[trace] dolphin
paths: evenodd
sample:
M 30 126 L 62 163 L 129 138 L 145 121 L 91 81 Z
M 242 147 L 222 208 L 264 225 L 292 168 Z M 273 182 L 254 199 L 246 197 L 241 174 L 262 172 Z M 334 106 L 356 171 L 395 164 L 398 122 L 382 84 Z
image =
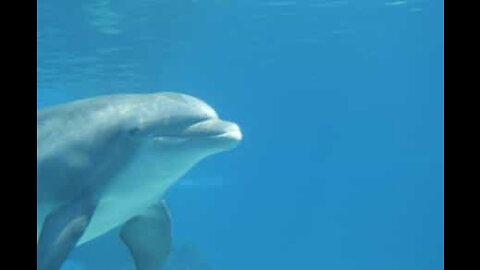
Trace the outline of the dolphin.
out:
M 172 92 L 160 92 L 144 94 L 122 94 L 101 96 L 79 100 L 43 109 L 37 111 L 37 270 L 58 270 L 74 248 L 98 237 L 121 225 L 120 236 L 132 255 L 137 270 L 159 270 L 164 264 L 171 249 L 171 216 L 162 197 L 170 186 L 202 159 L 213 154 L 232 149 L 242 141 L 242 132 L 236 123 L 221 120 L 215 110 L 202 100 L 185 94 Z

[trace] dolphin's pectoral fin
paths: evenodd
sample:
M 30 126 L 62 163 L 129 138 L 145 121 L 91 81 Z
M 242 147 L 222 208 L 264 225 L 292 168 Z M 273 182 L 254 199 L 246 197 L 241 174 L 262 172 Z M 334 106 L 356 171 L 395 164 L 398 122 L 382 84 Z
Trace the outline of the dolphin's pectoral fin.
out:
M 135 262 L 136 270 L 160 270 L 165 263 L 171 250 L 172 237 L 171 232 L 171 218 L 166 206 L 163 202 L 153 206 L 145 213 L 134 217 L 125 223 L 121 229 L 120 236 L 129 249 Z
M 96 207 L 96 203 L 91 200 L 80 199 L 65 205 L 49 215 L 45 220 L 43 226 L 39 239 L 37 247 L 37 270 L 58 270 L 83 234 L 90 221 Z

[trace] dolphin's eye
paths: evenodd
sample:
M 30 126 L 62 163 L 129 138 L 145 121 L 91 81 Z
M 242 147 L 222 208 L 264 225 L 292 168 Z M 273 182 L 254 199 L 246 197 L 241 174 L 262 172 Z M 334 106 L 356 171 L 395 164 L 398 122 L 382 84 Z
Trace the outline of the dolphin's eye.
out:
M 128 131 L 129 135 L 133 135 L 137 134 L 140 130 L 140 128 L 136 127 L 134 128 L 133 128 Z

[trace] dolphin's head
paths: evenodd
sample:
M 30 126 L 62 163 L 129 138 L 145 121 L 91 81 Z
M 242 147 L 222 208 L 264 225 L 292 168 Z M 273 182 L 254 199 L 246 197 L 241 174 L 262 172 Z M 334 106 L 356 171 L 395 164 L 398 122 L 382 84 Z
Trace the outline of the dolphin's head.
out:
M 169 92 L 163 92 L 144 96 L 141 101 L 131 109 L 131 115 L 127 131 L 127 135 L 133 139 L 154 150 L 164 153 L 168 152 L 170 156 L 175 155 L 190 156 L 197 160 L 209 155 L 234 148 L 242 140 L 242 134 L 238 125 L 234 123 L 220 119 L 215 110 L 205 102 L 197 98 L 185 94 Z

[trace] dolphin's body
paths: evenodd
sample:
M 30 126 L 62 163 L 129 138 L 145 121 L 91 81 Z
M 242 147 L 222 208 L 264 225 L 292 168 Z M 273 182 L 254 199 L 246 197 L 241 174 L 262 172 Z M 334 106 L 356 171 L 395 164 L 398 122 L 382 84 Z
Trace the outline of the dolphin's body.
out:
M 202 158 L 234 147 L 240 142 L 242 134 L 236 124 L 218 119 L 217 113 L 203 101 L 187 95 L 169 92 L 150 94 L 134 94 L 103 96 L 73 102 L 37 111 L 37 270 L 58 270 L 72 249 L 101 235 L 118 226 L 122 226 L 121 236 L 133 255 L 137 270 L 159 270 L 169 253 L 171 241 L 170 219 L 166 205 L 159 201 L 168 188 Z

